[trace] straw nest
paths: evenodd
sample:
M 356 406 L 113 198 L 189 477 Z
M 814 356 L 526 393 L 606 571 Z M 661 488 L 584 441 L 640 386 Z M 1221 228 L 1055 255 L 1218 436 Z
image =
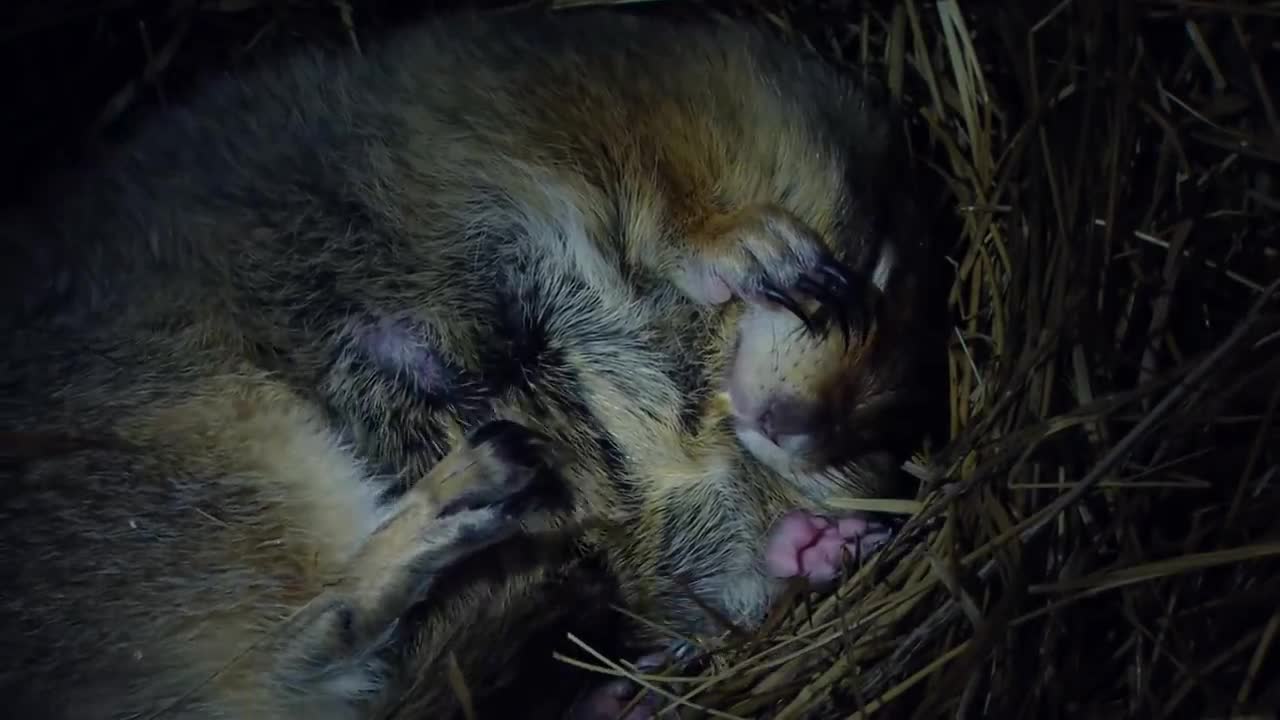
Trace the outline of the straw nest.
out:
M 884 81 L 903 106 L 920 171 L 938 179 L 954 236 L 942 238 L 952 267 L 948 436 L 909 465 L 922 484 L 917 500 L 878 508 L 911 516 L 893 546 L 853 573 L 836 594 L 793 602 L 753 641 L 731 643 L 700 677 L 640 677 L 675 703 L 718 717 L 1273 717 L 1280 706 L 1280 535 L 1280 429 L 1273 423 L 1280 400 L 1280 237 L 1280 113 L 1275 95 L 1280 2 L 1172 0 L 997 3 L 795 1 L 717 7 L 756 19 Z M 9 132 L 12 148 L 65 148 L 77 132 L 97 133 L 209 66 L 300 36 L 355 43 L 366 29 L 398 18 L 393 3 L 239 0 L 157 3 L 106 1 L 24 15 L 1 36 L 6 52 L 40 63 L 60 36 L 83 57 L 104 32 L 122 60 L 102 66 L 97 58 L 21 89 L 34 109 L 25 134 Z M 584 648 L 571 659 L 635 677 L 632 668 Z M 557 7 L 606 4 L 600 0 L 562 0 Z M 688 5 L 650 0 L 645 11 Z

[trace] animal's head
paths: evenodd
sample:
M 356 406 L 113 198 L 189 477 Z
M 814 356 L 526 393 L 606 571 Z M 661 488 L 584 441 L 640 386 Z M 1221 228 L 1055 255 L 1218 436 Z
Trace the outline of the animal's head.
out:
M 876 496 L 892 492 L 890 479 L 898 462 L 923 430 L 921 412 L 921 348 L 917 318 L 919 298 L 914 296 L 911 273 L 899 266 L 893 245 L 885 245 L 868 272 L 850 274 L 850 290 L 838 304 L 809 302 L 796 309 L 769 303 L 750 303 L 739 318 L 737 340 L 731 359 L 727 388 L 737 434 L 746 449 L 774 470 L 794 480 L 811 496 L 841 494 Z
M 916 204 L 922 193 L 921 179 L 911 175 L 897 131 L 899 117 L 884 93 L 803 52 L 756 36 L 753 53 L 737 85 L 746 101 L 723 104 L 738 110 L 731 143 L 724 143 L 725 162 L 715 185 L 727 209 L 765 204 L 783 210 L 781 221 L 760 225 L 813 235 L 828 250 L 846 277 L 822 303 L 790 287 L 781 302 L 749 300 L 742 309 L 726 383 L 738 438 L 747 450 L 815 499 L 836 494 L 879 495 L 892 492 L 892 471 L 917 442 L 925 423 L 919 402 L 928 393 L 921 376 L 922 361 L 935 347 L 924 320 L 929 284 L 929 229 Z
M 917 180 L 909 177 L 900 146 L 895 143 L 882 116 L 867 112 L 858 93 L 813 91 L 796 102 L 813 110 L 804 131 L 789 136 L 796 147 L 769 165 L 777 176 L 770 185 L 803 189 L 784 204 L 799 228 L 819 239 L 839 265 L 840 282 L 828 283 L 826 296 L 788 293 L 788 302 L 752 302 L 743 309 L 727 387 L 740 441 L 751 453 L 778 472 L 790 477 L 812 498 L 841 494 L 872 496 L 894 492 L 895 469 L 924 434 L 927 358 L 936 348 L 925 310 L 931 308 L 929 232 L 913 196 L 921 191 Z

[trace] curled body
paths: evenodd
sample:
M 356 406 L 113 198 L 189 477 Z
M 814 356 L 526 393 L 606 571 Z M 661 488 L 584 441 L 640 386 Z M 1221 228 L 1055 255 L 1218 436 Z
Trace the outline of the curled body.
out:
M 795 534 L 771 545 L 769 530 L 790 512 L 822 513 L 829 498 L 892 493 L 894 452 L 911 432 L 919 326 L 917 257 L 925 242 L 911 213 L 885 107 L 818 59 L 739 25 L 678 24 L 593 11 L 552 16 L 450 17 L 411 27 L 357 54 L 305 52 L 206 88 L 184 105 L 159 115 L 89 169 L 60 177 L 0 227 L 20 257 L 3 313 L 15 347 L 0 367 L 2 429 L 20 437 L 95 437 L 130 448 L 105 454 L 40 455 L 9 466 L 0 537 L 7 592 L 0 613 L 8 644 L 0 686 L 48 717 L 119 718 L 176 698 L 242 641 L 286 620 L 324 591 L 356 606 L 262 651 L 185 704 L 189 716 L 230 717 L 245 707 L 281 709 L 276 717 L 353 717 L 420 683 L 422 657 L 442 657 L 451 615 L 403 629 L 413 599 L 433 598 L 432 574 L 523 533 L 564 533 L 581 521 L 604 524 L 573 535 L 574 557 L 598 557 L 624 603 L 687 634 L 716 631 L 703 605 L 745 627 L 758 623 L 821 530 L 801 521 Z M 530 462 L 483 461 L 492 424 L 531 431 L 564 496 L 554 510 L 503 511 Z M 390 668 L 350 648 L 388 647 L 414 647 Z M 504 519 L 480 533 L 459 525 L 477 512 Z M 303 651 L 309 680 L 267 671 L 292 664 Z M 834 524 L 835 549 L 870 532 Z M 635 645 L 664 650 L 660 636 L 636 631 Z M 491 592 L 528 597 L 530 579 Z

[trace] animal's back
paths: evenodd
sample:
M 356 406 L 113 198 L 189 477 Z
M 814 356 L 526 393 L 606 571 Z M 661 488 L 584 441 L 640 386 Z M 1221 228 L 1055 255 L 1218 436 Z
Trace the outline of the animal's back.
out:
M 887 125 L 854 90 L 813 60 L 737 26 L 676 25 L 617 14 L 585 13 L 564 21 L 537 16 L 500 22 L 459 15 L 382 38 L 365 56 L 314 50 L 290 54 L 247 74 L 217 79 L 188 103 L 145 121 L 129 144 L 106 151 L 88 172 L 59 176 L 49 187 L 38 210 L 5 228 L 26 236 L 19 244 L 42 261 L 21 277 L 22 299 L 49 312 L 162 305 L 157 289 L 244 314 L 248 300 L 343 302 L 341 282 L 370 282 L 411 273 L 445 277 L 469 296 L 491 279 L 479 271 L 500 263 L 475 253 L 526 243 L 531 223 L 545 222 L 549 231 L 594 231 L 675 233 L 709 205 L 739 203 L 742 197 L 776 200 L 830 232 L 836 229 L 842 186 L 883 184 L 895 170 L 885 149 Z M 640 270 L 637 258 L 584 258 L 602 271 L 621 262 Z M 615 289 L 617 277 L 596 278 Z

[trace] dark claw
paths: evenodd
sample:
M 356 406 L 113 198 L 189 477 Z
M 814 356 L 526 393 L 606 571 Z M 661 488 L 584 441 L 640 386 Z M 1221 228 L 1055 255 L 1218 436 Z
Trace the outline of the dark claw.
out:
M 810 295 L 816 298 L 824 305 L 837 306 L 841 304 L 839 296 L 829 288 L 825 286 L 808 276 L 801 276 L 797 281 L 796 285 L 797 289 Z
M 834 315 L 844 337 L 847 351 L 850 340 L 851 329 L 845 299 L 839 293 L 808 276 L 802 276 L 797 283 L 797 288 L 817 298 L 824 307 Z
M 535 453 L 539 445 L 543 444 L 543 439 L 539 433 L 521 424 L 505 419 L 497 419 L 486 422 L 471 432 L 468 439 L 471 444 L 477 446 L 490 442 L 498 442 L 498 447 L 509 455 L 509 459 L 522 464 L 533 464 L 537 462 Z
M 509 519 L 524 512 L 529 506 L 548 501 L 559 502 L 562 489 L 555 479 L 546 455 L 550 450 L 546 436 L 521 424 L 503 419 L 496 419 L 485 423 L 469 433 L 468 442 L 474 446 L 487 445 L 508 468 L 511 480 L 470 489 L 440 509 L 439 515 L 443 517 L 467 510 L 494 507 L 504 513 Z
M 790 311 L 802 321 L 808 331 L 812 333 L 814 330 L 812 322 L 797 302 L 790 297 L 784 292 L 771 286 L 766 286 L 763 290 L 763 294 L 766 298 Z
M 851 344 L 852 330 L 851 319 L 844 304 L 837 304 L 832 306 L 839 324 L 844 341 L 844 348 L 847 353 Z
M 878 295 L 869 297 L 867 294 L 863 294 L 853 305 L 855 309 L 855 316 L 854 321 L 859 332 L 864 333 L 868 331 L 873 323 L 874 318 L 877 313 L 877 309 L 876 305 L 879 301 Z
M 823 275 L 842 288 L 846 290 L 853 286 L 854 282 L 848 270 L 845 269 L 843 265 L 833 259 L 829 259 L 819 263 L 818 269 Z
M 859 303 L 855 305 L 855 316 L 852 320 L 854 325 L 860 333 L 865 333 L 869 329 L 871 322 L 871 316 L 866 305 Z
M 542 434 L 524 425 L 506 419 L 498 419 L 487 422 L 471 432 L 468 441 L 474 446 L 488 444 L 502 460 L 515 467 L 536 468 L 547 466 L 549 458 L 547 454 L 551 452 L 549 439 Z
M 826 278 L 839 287 L 844 299 L 841 306 L 852 310 L 852 316 L 848 318 L 848 327 L 861 333 L 866 332 L 870 325 L 870 318 L 871 312 L 866 303 L 866 298 L 860 297 L 854 290 L 862 285 L 856 282 L 853 273 L 833 258 L 820 264 L 818 270 Z

